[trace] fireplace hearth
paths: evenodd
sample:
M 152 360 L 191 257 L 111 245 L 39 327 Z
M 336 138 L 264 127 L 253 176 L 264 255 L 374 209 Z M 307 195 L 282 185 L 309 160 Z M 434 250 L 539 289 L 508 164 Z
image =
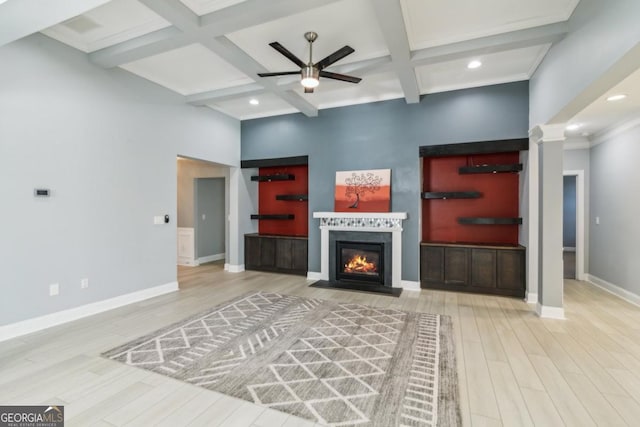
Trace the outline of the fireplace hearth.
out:
M 384 243 L 376 243 L 345 241 L 336 241 L 336 280 L 341 281 L 367 283 L 375 285 L 384 285 Z

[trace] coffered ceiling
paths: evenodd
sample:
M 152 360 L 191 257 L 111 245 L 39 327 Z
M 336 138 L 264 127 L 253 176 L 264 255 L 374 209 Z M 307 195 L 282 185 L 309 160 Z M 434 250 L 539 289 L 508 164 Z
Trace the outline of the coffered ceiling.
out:
M 55 15 L 56 25 L 35 29 L 86 53 L 91 61 L 103 67 L 119 67 L 183 95 L 187 103 L 213 108 L 240 119 L 297 112 L 313 117 L 324 108 L 404 97 L 408 103 L 419 102 L 420 96 L 431 93 L 529 79 L 551 45 L 564 37 L 568 30 L 567 21 L 577 4 L 578 0 L 201 0 L 91 0 L 98 6 L 87 10 L 70 8 L 66 16 Z M 294 71 L 298 67 L 269 46 L 269 42 L 278 41 L 304 62 L 308 61 L 308 45 L 302 34 L 313 30 L 320 35 L 314 45 L 313 57 L 314 63 L 345 45 L 353 47 L 356 52 L 330 66 L 326 70 L 361 77 L 359 85 L 322 78 L 314 94 L 304 94 L 298 76 L 259 78 L 257 72 Z M 8 0 L 0 9 L 8 5 L 17 10 L 22 0 Z M 481 68 L 467 69 L 470 60 L 482 61 Z M 61 5 L 69 0 L 48 0 Z M 258 105 L 249 104 L 249 100 L 258 100 Z

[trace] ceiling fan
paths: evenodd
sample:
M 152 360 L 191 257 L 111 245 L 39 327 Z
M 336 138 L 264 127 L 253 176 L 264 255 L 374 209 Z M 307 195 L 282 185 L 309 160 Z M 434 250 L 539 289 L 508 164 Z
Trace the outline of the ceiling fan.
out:
M 298 71 L 294 71 L 263 73 L 257 73 L 261 77 L 268 77 L 301 74 L 301 83 L 304 88 L 304 93 L 313 93 L 315 87 L 319 86 L 319 77 L 321 77 L 353 83 L 359 83 L 361 78 L 325 71 L 325 68 L 354 52 L 354 49 L 347 45 L 314 64 L 312 58 L 312 46 L 314 41 L 318 38 L 318 34 L 314 32 L 308 32 L 303 35 L 309 44 L 309 62 L 306 64 L 279 43 L 275 42 L 268 44 L 302 69 Z

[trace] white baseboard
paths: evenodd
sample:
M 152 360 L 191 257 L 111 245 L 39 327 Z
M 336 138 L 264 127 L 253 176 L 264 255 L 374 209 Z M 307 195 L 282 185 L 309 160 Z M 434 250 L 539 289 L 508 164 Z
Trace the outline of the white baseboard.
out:
M 590 283 L 620 298 L 630 303 L 635 305 L 640 306 L 640 296 L 621 287 L 613 284 L 607 281 L 596 276 L 590 274 L 586 274 L 586 280 Z
M 181 266 L 197 266 L 199 265 L 197 261 L 191 258 L 182 257 L 178 257 L 178 259 L 177 264 Z
M 245 271 L 245 266 L 244 264 L 238 265 L 225 263 L 224 268 L 224 270 L 233 273 L 237 273 Z
M 564 313 L 564 308 L 562 307 L 543 306 L 538 302 L 536 306 L 536 312 L 540 318 L 545 318 L 551 319 L 566 320 Z
M 225 259 L 225 254 L 223 253 L 218 253 L 220 254 L 216 254 L 208 256 L 198 258 L 196 262 L 197 262 L 198 265 L 201 264 L 219 260 L 221 260 Z
M 307 280 L 311 280 L 315 281 L 322 280 L 320 272 L 313 272 L 309 271 L 307 274 Z
M 172 282 L 166 284 L 146 289 L 104 300 L 61 311 L 38 317 L 2 326 L 0 326 L 0 342 L 69 322 L 127 305 L 179 290 L 178 282 Z
M 412 291 L 421 291 L 420 282 L 416 281 L 413 281 L 401 280 L 400 286 L 403 290 Z
M 525 297 L 525 302 L 530 304 L 534 304 L 538 302 L 538 293 L 528 292 L 527 293 Z

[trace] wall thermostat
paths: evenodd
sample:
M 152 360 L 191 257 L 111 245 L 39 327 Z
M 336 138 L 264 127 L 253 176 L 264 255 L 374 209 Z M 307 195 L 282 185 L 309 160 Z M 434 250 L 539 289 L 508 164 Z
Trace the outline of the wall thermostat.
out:
M 48 189 L 40 189 L 36 188 L 35 190 L 34 188 L 34 196 L 39 197 L 49 197 L 50 195 L 50 190 Z

